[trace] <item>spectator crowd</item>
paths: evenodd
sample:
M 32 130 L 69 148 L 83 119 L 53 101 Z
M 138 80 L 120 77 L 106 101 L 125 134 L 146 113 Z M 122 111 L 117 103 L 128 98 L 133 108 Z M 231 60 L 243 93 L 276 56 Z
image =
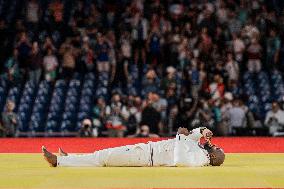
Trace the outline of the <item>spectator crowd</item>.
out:
M 84 119 L 78 132 L 80 136 L 145 137 L 172 136 L 180 125 L 190 129 L 200 126 L 206 126 L 218 135 L 266 135 L 281 131 L 284 124 L 283 102 L 275 99 L 265 117 L 250 109 L 247 105 L 248 98 L 243 87 L 243 74 L 249 72 L 254 78 L 262 71 L 270 73 L 276 70 L 282 74 L 284 70 L 284 3 L 280 0 L 135 0 L 77 0 L 29 0 L 25 1 L 14 1 L 21 5 L 12 18 L 0 11 L 0 45 L 1 79 L 9 80 L 9 86 L 17 85 L 23 80 L 31 80 L 37 85 L 42 79 L 54 84 L 58 78 L 69 81 L 75 73 L 85 74 L 93 71 L 100 82 L 107 83 L 107 95 L 98 95 L 102 89 L 98 87 L 94 99 L 92 115 Z M 0 132 L 12 137 L 16 133 L 17 117 L 13 110 L 16 103 L 9 101 L 3 111 Z

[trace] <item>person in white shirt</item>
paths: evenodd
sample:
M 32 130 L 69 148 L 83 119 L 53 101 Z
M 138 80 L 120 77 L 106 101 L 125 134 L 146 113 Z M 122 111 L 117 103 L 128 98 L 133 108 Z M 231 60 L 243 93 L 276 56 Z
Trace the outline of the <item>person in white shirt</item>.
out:
M 83 166 L 104 167 L 110 167 L 123 166 L 127 167 L 131 166 L 142 167 L 157 167 L 161 166 L 170 167 L 172 166 L 185 167 L 207 166 L 205 165 L 220 166 L 224 161 L 225 155 L 222 149 L 212 145 L 210 141 L 213 134 L 210 130 L 204 127 L 200 127 L 189 131 L 185 128 L 179 128 L 175 139 L 164 140 L 157 142 L 140 143 L 133 145 L 129 145 L 101 150 L 95 152 L 90 154 L 78 155 L 70 155 L 59 149 L 60 157 L 50 153 L 43 145 L 42 149 L 43 155 L 46 161 L 53 167 L 59 166 L 60 167 L 79 167 Z M 200 142 L 200 138 L 204 137 L 207 142 L 203 146 Z
M 272 110 L 268 112 L 267 112 L 264 124 L 269 128 L 269 133 L 272 135 L 276 132 L 282 128 L 283 128 L 284 124 L 284 111 L 280 109 L 279 104 L 277 102 L 273 102 L 272 105 Z
M 227 61 L 225 66 L 225 70 L 228 72 L 229 76 L 229 80 L 233 80 L 238 81 L 239 77 L 239 67 L 238 63 L 234 60 L 233 54 L 230 52 L 228 52 L 227 55 Z
M 228 114 L 229 128 L 231 134 L 236 135 L 234 134 L 240 135 L 240 134 L 245 126 L 246 117 L 246 113 L 245 109 L 241 106 L 241 101 L 238 99 L 234 99 L 232 108 L 228 110 Z

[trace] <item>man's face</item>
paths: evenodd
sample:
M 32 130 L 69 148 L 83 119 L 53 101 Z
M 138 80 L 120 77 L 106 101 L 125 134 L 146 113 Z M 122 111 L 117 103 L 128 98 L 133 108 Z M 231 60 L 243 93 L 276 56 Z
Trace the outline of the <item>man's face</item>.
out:
M 272 110 L 275 114 L 279 109 L 279 107 L 277 103 L 273 103 L 272 106 Z

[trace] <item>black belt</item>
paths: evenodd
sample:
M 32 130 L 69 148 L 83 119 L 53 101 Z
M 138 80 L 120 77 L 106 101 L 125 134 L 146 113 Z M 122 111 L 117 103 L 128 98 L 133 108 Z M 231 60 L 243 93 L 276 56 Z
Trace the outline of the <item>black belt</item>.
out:
M 150 161 L 152 167 L 153 165 L 153 149 L 151 145 L 150 146 L 150 153 L 151 157 L 150 155 Z

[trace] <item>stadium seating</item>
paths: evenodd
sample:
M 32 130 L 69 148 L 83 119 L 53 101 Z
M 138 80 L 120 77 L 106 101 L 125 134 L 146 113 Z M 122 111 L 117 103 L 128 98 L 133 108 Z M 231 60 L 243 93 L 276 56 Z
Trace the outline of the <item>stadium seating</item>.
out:
M 19 127 L 21 131 L 26 131 L 39 132 L 48 131 L 48 133 L 57 132 L 63 132 L 76 131 L 80 126 L 81 121 L 85 118 L 92 116 L 92 108 L 95 102 L 94 94 L 108 98 L 107 87 L 107 74 L 103 74 L 99 76 L 97 81 L 94 73 L 87 73 L 85 76 L 76 72 L 69 83 L 62 79 L 58 79 L 54 85 L 51 83 L 43 80 L 38 84 L 29 81 L 10 87 L 5 79 L 1 79 L 0 88 L 0 107 L 3 109 L 7 100 L 12 100 L 16 102 L 16 110 L 19 120 Z M 284 94 L 284 85 L 282 75 L 277 71 L 273 71 L 273 73 L 269 76 L 267 72 L 262 72 L 257 75 L 247 72 L 243 75 L 243 82 L 242 89 L 248 97 L 248 101 L 247 104 L 250 110 L 264 118 L 266 112 L 270 110 L 272 100 L 280 100 Z M 132 67 L 131 74 L 133 78 L 131 85 L 128 86 L 129 92 L 135 94 L 139 91 L 139 87 L 136 82 L 137 76 L 135 67 Z M 178 77 L 176 81 L 180 81 Z

